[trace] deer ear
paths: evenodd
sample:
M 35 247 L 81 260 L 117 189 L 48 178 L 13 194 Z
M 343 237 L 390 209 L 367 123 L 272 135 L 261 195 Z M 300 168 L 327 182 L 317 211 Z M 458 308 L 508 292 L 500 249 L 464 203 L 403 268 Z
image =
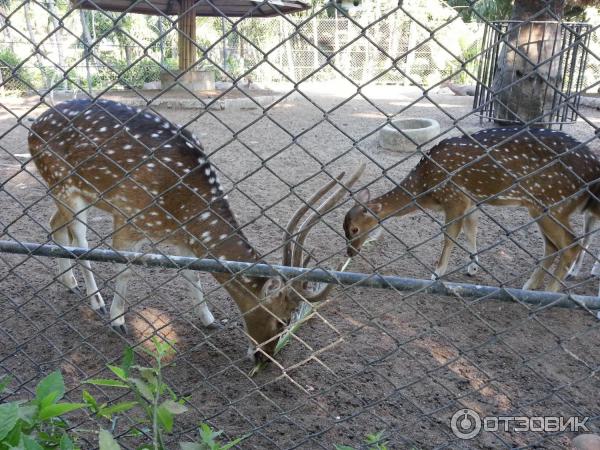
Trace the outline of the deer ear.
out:
M 354 195 L 354 199 L 355 199 L 357 203 L 365 205 L 370 199 L 370 192 L 368 188 L 365 188 L 360 191 Z
M 266 298 L 272 295 L 278 291 L 283 287 L 283 282 L 281 278 L 277 277 L 275 278 L 271 278 L 267 279 L 263 286 L 261 290 L 261 298 Z

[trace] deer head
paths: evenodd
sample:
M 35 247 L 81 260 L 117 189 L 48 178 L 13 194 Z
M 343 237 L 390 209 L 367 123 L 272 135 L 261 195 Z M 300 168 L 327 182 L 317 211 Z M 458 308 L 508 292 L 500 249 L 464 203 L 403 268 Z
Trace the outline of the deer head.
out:
M 381 203 L 369 203 L 370 197 L 370 191 L 366 188 L 355 195 L 356 204 L 347 213 L 345 217 L 343 226 L 347 242 L 347 256 L 352 257 L 358 254 L 363 245 L 367 240 L 374 229 L 378 227 L 379 223 L 379 219 L 378 214 L 382 211 L 383 207 Z
M 281 277 L 274 277 L 255 284 L 255 295 L 258 301 L 254 306 L 248 309 L 241 306 L 242 311 L 247 310 L 245 314 L 246 329 L 256 348 L 251 347 L 250 351 L 256 362 L 266 361 L 273 355 L 278 339 L 290 321 L 293 313 L 303 301 L 315 303 L 326 299 L 335 285 L 327 284 L 316 290 L 309 289 L 306 282 L 302 279 L 285 282 Z M 307 267 L 312 257 L 306 250 L 305 243 L 308 235 L 324 214 L 330 211 L 344 196 L 349 187 L 353 186 L 365 169 L 365 165 L 361 164 L 345 184 L 340 185 L 334 192 L 317 207 L 314 205 L 345 177 L 343 172 L 321 188 L 303 205 L 296 211 L 289 221 L 284 232 L 282 265 L 294 267 Z M 301 224 L 300 220 L 311 211 Z M 341 270 L 342 263 L 336 269 Z

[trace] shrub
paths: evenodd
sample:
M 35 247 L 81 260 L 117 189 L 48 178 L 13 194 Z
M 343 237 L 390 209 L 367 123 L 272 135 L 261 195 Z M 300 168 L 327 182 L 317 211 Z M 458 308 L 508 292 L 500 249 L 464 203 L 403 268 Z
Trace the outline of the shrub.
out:
M 30 401 L 14 401 L 0 404 L 0 450 L 19 448 L 31 449 L 35 450 L 49 448 L 74 449 L 74 440 L 68 423 L 62 416 L 70 412 L 86 407 L 86 403 L 70 403 L 61 401 L 65 392 L 65 386 L 61 372 L 56 371 L 51 373 L 39 382 L 35 390 L 35 398 Z M 5 378 L 0 380 L 0 394 L 7 387 L 9 380 Z
M 115 421 L 120 414 L 141 415 L 134 419 L 144 430 L 132 426 L 124 436 L 147 437 L 138 449 L 165 450 L 164 435 L 172 432 L 176 416 L 186 412 L 185 400 L 178 397 L 163 380 L 162 373 L 164 359 L 174 353 L 171 343 L 153 339 L 154 350 L 145 352 L 154 360 L 150 368 L 134 364 L 134 353 L 131 347 L 127 349 L 119 366 L 109 365 L 108 368 L 116 378 L 100 378 L 88 380 L 87 384 L 127 390 L 134 395 L 135 399 L 109 404 L 100 402 L 87 391 L 82 391 L 83 403 L 61 402 L 65 394 L 64 379 L 59 371 L 53 372 L 41 380 L 35 389 L 35 398 L 29 401 L 22 400 L 0 403 L 0 450 L 18 449 L 35 450 L 57 449 L 64 450 L 76 450 L 80 433 L 97 433 L 92 430 L 80 430 L 73 428 L 63 416 L 71 412 L 83 409 L 98 418 Z M 181 450 L 227 450 L 241 442 L 246 436 L 225 443 L 220 441 L 221 431 L 215 431 L 208 424 L 200 423 L 198 433 L 198 439 L 193 442 L 179 442 Z M 102 429 L 97 432 L 100 450 L 119 450 L 122 448 L 109 431 Z M 6 377 L 0 379 L 0 396 L 6 389 L 10 380 Z
M 23 67 L 17 68 L 22 61 L 11 49 L 6 48 L 4 49 L 0 49 L 0 70 L 3 82 L 2 87 L 6 90 L 21 93 L 28 91 L 32 82 L 32 78 L 29 70 Z

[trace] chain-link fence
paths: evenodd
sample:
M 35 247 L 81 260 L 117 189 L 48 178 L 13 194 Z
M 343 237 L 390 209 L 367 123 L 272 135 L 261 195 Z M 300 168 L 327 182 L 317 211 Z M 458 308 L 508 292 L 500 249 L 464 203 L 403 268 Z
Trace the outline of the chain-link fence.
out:
M 599 347 L 596 220 L 599 215 L 597 135 L 600 111 L 579 105 L 574 97 L 597 92 L 597 13 L 586 9 L 580 38 L 566 42 L 549 31 L 564 14 L 560 2 L 539 1 L 539 10 L 501 29 L 475 3 L 456 9 L 441 1 L 331 3 L 128 0 L 64 1 L 0 1 L 0 195 L 2 234 L 0 245 L 0 448 L 220 448 L 228 442 L 238 448 L 566 448 L 578 434 L 599 431 L 598 391 Z M 569 74 L 582 82 L 564 92 L 566 51 L 585 53 L 585 61 Z M 575 123 L 538 126 L 566 107 Z M 502 126 L 479 122 L 483 111 L 510 111 L 513 116 L 494 117 Z M 484 25 L 505 36 L 501 43 L 484 39 Z M 475 87 L 490 95 L 473 103 Z

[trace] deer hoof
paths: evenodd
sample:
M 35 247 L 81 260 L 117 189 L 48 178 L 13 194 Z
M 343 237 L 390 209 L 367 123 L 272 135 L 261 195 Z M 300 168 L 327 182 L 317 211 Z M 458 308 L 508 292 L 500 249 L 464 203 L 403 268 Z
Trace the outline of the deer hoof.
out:
M 127 336 L 128 334 L 125 324 L 122 324 L 118 325 L 111 325 L 111 328 L 117 333 L 123 336 Z
M 214 320 L 213 322 L 203 327 L 207 330 L 213 331 L 220 330 L 224 328 L 224 325 L 219 322 L 220 321 Z
M 467 269 L 467 275 L 471 276 L 475 276 L 478 272 L 479 268 L 477 264 L 473 263 L 470 263 Z
M 106 305 L 102 305 L 94 311 L 96 311 L 98 313 L 103 316 L 107 315 L 108 312 L 105 306 Z
M 83 293 L 81 289 L 77 286 L 72 287 L 68 288 L 68 292 L 72 294 L 78 295 L 82 295 Z

